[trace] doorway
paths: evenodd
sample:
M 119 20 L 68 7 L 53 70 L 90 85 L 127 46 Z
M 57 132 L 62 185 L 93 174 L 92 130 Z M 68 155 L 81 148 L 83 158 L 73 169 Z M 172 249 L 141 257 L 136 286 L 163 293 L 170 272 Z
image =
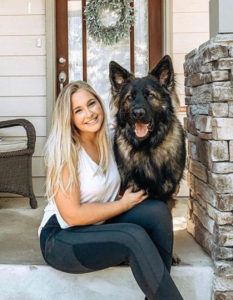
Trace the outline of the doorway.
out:
M 89 34 L 86 26 L 84 10 L 87 3 L 86 0 L 58 0 L 56 3 L 56 47 L 57 93 L 59 93 L 61 86 L 75 80 L 85 80 L 93 87 L 102 98 L 104 102 L 109 101 L 109 92 L 110 88 L 108 76 L 109 63 L 112 59 L 138 76 L 144 76 L 159 60 L 162 56 L 163 51 L 162 26 L 162 0 L 134 0 L 131 4 L 134 8 L 135 23 L 130 32 L 126 37 L 117 43 L 110 46 L 105 44 L 96 42 Z M 60 78 L 62 73 L 65 78 Z

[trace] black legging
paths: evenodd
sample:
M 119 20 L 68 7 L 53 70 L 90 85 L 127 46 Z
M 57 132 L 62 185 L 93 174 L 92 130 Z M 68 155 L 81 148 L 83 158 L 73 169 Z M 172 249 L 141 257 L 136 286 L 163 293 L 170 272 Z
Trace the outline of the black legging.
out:
M 99 270 L 118 265 L 125 262 L 129 262 L 130 267 L 137 282 L 141 289 L 149 300 L 172 300 L 183 299 L 169 274 L 171 267 L 172 258 L 173 238 L 172 217 L 169 208 L 164 202 L 157 200 L 147 199 L 126 212 L 108 220 L 103 224 L 97 225 L 77 226 L 73 226 L 66 229 L 61 229 L 58 223 L 55 215 L 53 215 L 42 229 L 40 237 L 40 243 L 43 256 L 46 262 L 56 269 L 66 272 L 80 274 Z

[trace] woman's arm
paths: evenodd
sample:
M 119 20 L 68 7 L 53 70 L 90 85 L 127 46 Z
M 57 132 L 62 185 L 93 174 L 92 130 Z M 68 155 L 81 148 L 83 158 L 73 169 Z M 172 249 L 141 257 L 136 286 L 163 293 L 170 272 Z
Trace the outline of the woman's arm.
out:
M 64 194 L 60 188 L 55 197 L 55 201 L 57 205 L 59 211 L 62 217 L 68 225 L 72 226 L 79 225 L 87 225 L 96 223 L 102 221 L 106 220 L 122 213 L 130 209 L 130 208 L 144 200 L 147 196 L 144 195 L 144 191 L 140 191 L 136 193 L 132 193 L 130 188 L 128 189 L 120 200 L 111 202 L 103 203 L 80 203 L 80 190 L 79 186 L 75 186 Z M 62 174 L 63 186 L 67 185 L 69 177 L 69 171 L 67 166 L 64 166 Z

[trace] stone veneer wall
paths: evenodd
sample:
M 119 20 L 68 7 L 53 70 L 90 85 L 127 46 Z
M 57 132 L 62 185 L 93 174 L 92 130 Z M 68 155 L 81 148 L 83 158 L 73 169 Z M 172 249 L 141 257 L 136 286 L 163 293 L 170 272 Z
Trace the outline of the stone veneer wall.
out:
M 188 221 L 187 226 L 188 230 L 210 255 L 214 259 L 215 273 L 213 285 L 213 299 L 229 300 L 233 298 L 233 183 L 233 78 L 233 35 L 219 35 L 213 39 L 186 55 L 184 67 L 185 77 L 185 88 L 187 111 L 187 117 L 184 124 L 187 133 L 188 147 L 188 181 L 190 192 L 188 203 Z

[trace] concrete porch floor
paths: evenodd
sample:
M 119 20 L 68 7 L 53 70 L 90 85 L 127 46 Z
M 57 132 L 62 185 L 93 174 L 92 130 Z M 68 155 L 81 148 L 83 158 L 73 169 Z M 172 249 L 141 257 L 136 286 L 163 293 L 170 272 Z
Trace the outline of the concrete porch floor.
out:
M 144 296 L 137 284 L 133 276 L 129 267 L 117 267 L 111 268 L 101 271 L 79 275 L 67 274 L 53 269 L 45 264 L 40 252 L 37 231 L 39 225 L 43 214 L 43 210 L 46 203 L 44 199 L 38 199 L 38 209 L 34 210 L 30 208 L 28 198 L 0 198 L 0 300 L 8 300 L 17 299 L 32 300 L 42 299 L 49 300 L 56 297 L 56 300 L 76 299 L 81 300 L 113 299 L 130 300 L 143 300 Z M 213 272 L 213 264 L 209 257 L 186 231 L 186 199 L 179 199 L 174 214 L 175 240 L 174 251 L 181 259 L 181 265 L 172 267 L 172 276 L 185 300 L 206 300 L 211 299 L 211 291 Z

